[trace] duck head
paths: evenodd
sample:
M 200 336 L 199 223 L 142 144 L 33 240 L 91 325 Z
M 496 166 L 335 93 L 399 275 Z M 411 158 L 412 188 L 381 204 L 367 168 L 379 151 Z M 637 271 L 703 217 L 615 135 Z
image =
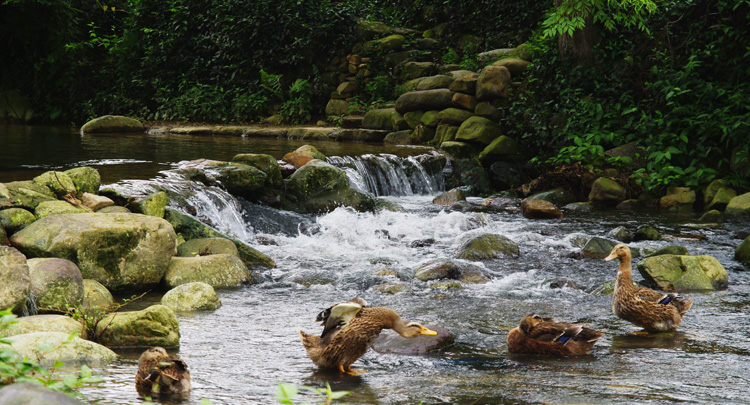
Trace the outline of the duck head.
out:
M 524 316 L 521 320 L 519 325 L 519 329 L 525 334 L 526 334 L 538 324 L 544 322 L 544 318 L 537 314 L 532 314 L 530 315 Z
M 608 256 L 603 259 L 606 261 L 610 261 L 616 259 L 621 259 L 628 258 L 632 255 L 628 246 L 624 244 L 617 244 L 612 250 Z
M 410 322 L 403 324 L 393 328 L 398 334 L 402 336 L 407 338 L 411 338 L 416 337 L 420 335 L 437 335 L 437 332 L 429 329 L 416 322 Z

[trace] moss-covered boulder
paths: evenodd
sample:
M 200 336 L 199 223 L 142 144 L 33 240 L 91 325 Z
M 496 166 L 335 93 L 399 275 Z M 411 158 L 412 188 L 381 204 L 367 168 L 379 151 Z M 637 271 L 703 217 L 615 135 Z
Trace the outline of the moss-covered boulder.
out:
M 54 391 L 47 387 L 37 383 L 25 382 L 17 382 L 0 388 L 0 403 L 7 405 L 84 405 L 84 402 L 58 391 Z
M 410 111 L 403 115 L 404 120 L 411 129 L 417 128 L 421 123 L 422 116 L 424 115 L 424 111 Z
M 267 180 L 266 184 L 270 187 L 280 187 L 282 182 L 282 176 L 279 164 L 277 160 L 273 156 L 265 154 L 238 154 L 233 157 L 232 161 L 234 162 L 246 164 L 256 168 L 264 172 L 267 176 Z
M 221 302 L 212 286 L 203 282 L 192 282 L 180 285 L 170 290 L 162 297 L 161 304 L 166 306 L 175 311 L 215 310 L 221 307 Z
M 383 142 L 388 144 L 403 145 L 408 145 L 415 144 L 416 142 L 412 135 L 413 135 L 414 131 L 410 130 L 405 130 L 401 131 L 392 132 L 388 133 L 383 140 Z
M 637 264 L 637 268 L 646 281 L 663 290 L 712 290 L 726 287 L 728 283 L 728 273 L 715 257 L 709 256 L 660 255 L 647 258 Z
M 105 213 L 109 214 L 114 213 L 131 213 L 131 211 L 127 208 L 122 206 L 114 205 L 115 206 L 110 206 L 102 208 L 96 211 L 96 212 L 101 213 Z
M 472 95 L 472 96 L 476 94 L 476 85 L 479 75 L 479 74 L 471 72 L 471 73 L 465 75 L 454 79 L 449 88 L 451 91 L 468 95 Z
M 490 234 L 483 234 L 466 241 L 459 249 L 457 255 L 458 258 L 470 260 L 484 260 L 506 256 L 511 256 L 515 257 L 519 256 L 520 252 L 518 245 L 510 239 L 502 235 Z
M 101 178 L 99 172 L 95 169 L 91 167 L 76 167 L 78 168 L 69 169 L 64 172 L 72 181 L 75 187 L 79 192 L 97 194 L 101 185 Z
M 658 202 L 659 209 L 666 209 L 672 211 L 687 211 L 691 210 L 696 200 L 696 195 L 695 191 L 685 187 L 673 187 L 668 190 L 666 195 L 660 198 Z
M 587 256 L 595 258 L 603 258 L 607 257 L 614 247 L 618 242 L 608 239 L 600 237 L 595 236 L 590 238 L 586 243 L 582 249 L 582 253 L 583 253 Z M 639 253 L 636 249 L 631 249 L 632 256 L 636 258 Z
M 11 336 L 6 339 L 19 356 L 24 356 L 33 359 L 40 359 L 41 364 L 51 364 L 60 361 L 67 363 L 84 363 L 88 365 L 100 365 L 114 361 L 117 357 L 116 353 L 104 346 L 75 336 L 69 340 L 69 333 L 59 332 L 34 332 Z
M 750 237 L 747 237 L 739 244 L 735 250 L 735 259 L 741 262 L 750 263 Z
M 430 262 L 418 268 L 415 273 L 414 278 L 421 281 L 428 281 L 444 279 L 456 279 L 460 278 L 461 270 L 459 266 L 453 262 L 441 261 L 436 261 Z
M 239 163 L 233 163 L 217 162 L 217 164 L 210 165 L 218 174 L 217 180 L 221 183 L 226 190 L 232 194 L 244 197 L 251 200 L 257 199 L 268 182 L 268 175 L 256 167 Z
M 164 276 L 163 283 L 167 288 L 173 288 L 180 285 L 193 282 L 203 282 L 217 288 L 224 287 L 233 287 L 241 284 L 250 282 L 252 277 L 246 266 L 238 257 L 228 254 L 215 254 L 214 255 L 187 257 L 173 257 Z
M 479 102 L 475 96 L 461 93 L 454 93 L 452 100 L 453 104 L 463 109 L 473 112 L 475 111 L 475 109 Z
M 366 129 L 395 131 L 407 129 L 403 125 L 408 126 L 402 115 L 393 108 L 384 108 L 382 109 L 377 109 L 369 110 L 364 116 L 362 124 L 362 127 Z
M 157 192 L 134 200 L 131 205 L 131 212 L 162 218 L 164 217 L 166 207 L 169 202 L 169 198 L 165 192 Z
M 499 109 L 494 106 L 490 103 L 486 102 L 481 102 L 476 104 L 474 111 L 475 115 L 486 118 L 494 122 L 498 122 L 502 118 L 502 114 Z
M 56 171 L 48 171 L 34 178 L 33 182 L 52 191 L 57 197 L 61 197 L 76 191 L 75 185 L 71 178 L 64 172 Z
M 455 141 L 468 142 L 483 145 L 481 146 L 489 145 L 494 140 L 502 135 L 502 128 L 496 123 L 482 117 L 472 116 L 464 121 L 460 126 L 456 134 Z
M 409 92 L 402 95 L 398 98 L 394 109 L 402 115 L 410 111 L 419 111 L 442 110 L 453 106 L 452 102 L 453 92 L 447 89 L 435 89 L 428 90 Z
M 607 236 L 613 238 L 618 241 L 625 243 L 629 243 L 632 242 L 634 236 L 633 233 L 623 226 L 619 226 L 611 230 L 607 234 Z
M 627 196 L 627 192 L 624 187 L 623 187 L 616 182 L 606 177 L 599 177 L 594 182 L 588 197 L 589 202 L 613 206 L 624 200 Z
M 287 179 L 287 199 L 290 203 L 289 208 L 296 211 L 313 213 L 318 212 L 328 212 L 339 206 L 348 206 L 360 211 L 372 211 L 375 206 L 375 201 L 371 196 L 357 191 L 350 187 L 344 171 L 323 161 L 314 160 L 300 168 Z
M 6 309 L 10 308 L 12 312 L 19 314 L 23 311 L 28 297 L 31 286 L 31 281 L 29 273 L 29 269 L 24 255 L 16 249 L 8 246 L 0 246 L 0 280 L 4 280 L 0 284 L 0 308 Z
M 453 77 L 446 75 L 438 75 L 426 77 L 418 83 L 416 90 L 420 91 L 423 90 L 427 90 L 445 88 L 449 88 L 455 79 Z
M 455 141 L 455 136 L 458 130 L 458 126 L 455 126 L 447 124 L 441 124 L 437 126 L 437 127 L 433 141 L 436 145 L 441 145 L 445 142 L 450 142 Z
M 505 66 L 493 66 L 491 65 L 484 68 L 479 75 L 476 85 L 476 97 L 481 101 L 487 101 L 506 96 L 507 88 L 511 81 L 511 73 Z
M 32 213 L 25 209 L 21 208 L 7 208 L 9 209 L 0 210 L 0 225 L 10 234 L 12 234 L 26 226 L 36 221 L 36 217 Z
M 112 291 L 137 290 L 144 290 L 157 285 L 166 271 L 170 259 L 176 251 L 176 235 L 172 226 L 165 219 L 136 214 L 114 214 L 88 213 L 54 215 L 40 219 L 12 236 L 11 241 L 18 249 L 29 257 L 55 257 L 67 259 L 77 264 L 84 278 L 95 279 Z
M 177 255 L 184 257 L 189 257 L 201 255 L 222 254 L 230 254 L 239 257 L 239 253 L 237 247 L 230 239 L 216 237 L 218 238 L 199 238 L 186 241 L 178 246 Z
M 699 218 L 699 222 L 708 223 L 721 223 L 724 219 L 722 212 L 714 209 L 713 209 L 706 212 Z
M 18 181 L 14 182 L 4 183 L 6 198 L 5 202 L 0 207 L 7 208 L 15 207 L 27 209 L 33 211 L 41 202 L 57 200 L 57 196 L 46 186 L 30 181 Z
M 563 206 L 573 202 L 576 200 L 574 195 L 569 191 L 561 187 L 539 192 L 531 195 L 529 198 L 538 200 L 542 200 L 550 202 L 558 206 Z
M 548 201 L 529 198 L 525 198 L 521 205 L 521 212 L 524 217 L 531 219 L 553 219 L 562 218 L 563 216 L 562 212 L 552 203 Z
M 442 205 L 451 205 L 459 201 L 465 201 L 466 197 L 465 192 L 459 188 L 455 188 L 450 190 L 435 197 L 432 201 L 433 204 Z
M 408 61 L 400 67 L 399 77 L 402 81 L 406 81 L 417 78 L 422 77 L 428 77 L 436 72 L 436 65 L 431 62 L 426 62 Z M 420 86 L 424 81 L 424 80 L 420 82 Z
M 287 153 L 282 159 L 282 160 L 291 164 L 298 168 L 302 167 L 312 160 L 316 160 L 315 159 L 324 161 L 326 160 L 326 156 L 317 150 L 314 146 L 310 145 L 304 145 L 291 152 Z
M 435 110 L 427 111 L 421 116 L 421 123 L 426 126 L 435 127 L 440 123 L 439 116 L 439 111 Z
M 123 116 L 105 115 L 89 121 L 82 126 L 80 130 L 81 134 L 90 133 L 113 133 L 136 132 L 144 132 L 144 128 L 142 123 L 135 119 Z
M 65 201 L 59 200 L 52 201 L 45 201 L 40 203 L 35 210 L 35 217 L 38 219 L 53 215 L 66 214 L 80 214 L 90 212 L 89 210 L 77 207 Z
M 473 116 L 473 112 L 462 109 L 452 107 L 440 111 L 438 115 L 439 120 L 443 123 L 451 125 L 461 125 L 465 121 Z
M 179 212 L 172 209 L 167 209 L 165 219 L 170 222 L 176 231 L 182 235 L 187 240 L 199 238 L 213 238 L 217 237 L 231 240 L 237 248 L 240 258 L 247 267 L 251 269 L 258 267 L 272 268 L 276 266 L 273 260 L 268 256 L 240 241 L 229 237 L 213 229 L 194 218 Z M 253 272 L 254 283 L 259 280 L 257 274 Z
M 476 155 L 480 150 L 473 144 L 467 142 L 449 141 L 444 141 L 440 143 L 440 149 L 457 159 L 461 159 L 470 158 Z M 447 130 L 450 131 L 450 128 Z
M 730 200 L 725 209 L 725 214 L 732 216 L 743 215 L 745 216 L 750 215 L 750 192 L 735 197 Z
M 173 310 L 163 305 L 153 305 L 140 311 L 110 313 L 99 321 L 96 328 L 96 332 L 100 342 L 109 347 L 148 347 L 159 346 L 167 348 L 174 348 L 179 346 L 180 333 L 178 320 Z
M 362 47 L 362 52 L 365 54 L 388 53 L 397 50 L 401 48 L 405 41 L 404 35 L 394 34 L 378 39 L 365 42 Z
M 660 240 L 661 236 L 660 232 L 652 226 L 648 225 L 640 225 L 636 230 L 633 240 L 635 241 L 648 240 Z
M 646 257 L 658 256 L 663 255 L 689 255 L 688 249 L 683 246 L 677 245 L 671 245 L 659 249 L 653 252 L 647 254 Z
M 729 203 L 733 198 L 737 196 L 737 192 L 733 189 L 725 186 L 717 189 L 711 194 L 711 199 L 705 202 L 704 210 L 710 210 L 714 209 L 719 210 L 724 210 Z
M 508 57 L 510 58 L 504 58 L 492 63 L 492 66 L 501 66 L 506 68 L 510 72 L 511 76 L 519 75 L 527 69 L 530 64 L 531 63 L 527 61 L 519 58 Z
M 36 304 L 42 311 L 51 310 L 65 310 L 82 302 L 84 295 L 83 278 L 79 269 L 74 263 L 66 259 L 52 258 L 33 258 L 27 260 L 31 282 L 31 291 L 36 298 Z
M 17 318 L 15 323 L 11 325 L 6 329 L 0 329 L 0 337 L 5 337 L 27 333 L 42 332 L 59 332 L 67 334 L 76 333 L 78 337 L 86 339 L 86 332 L 82 323 L 75 320 L 69 316 L 52 314 L 26 316 Z
M 103 285 L 96 280 L 88 279 L 84 279 L 83 282 L 84 295 L 82 305 L 85 309 L 106 309 L 114 306 L 115 302 L 111 292 Z
M 518 160 L 520 152 L 518 145 L 515 140 L 505 135 L 501 135 L 493 140 L 490 144 L 486 146 L 478 156 L 479 160 L 484 163 L 488 163 L 500 160 Z

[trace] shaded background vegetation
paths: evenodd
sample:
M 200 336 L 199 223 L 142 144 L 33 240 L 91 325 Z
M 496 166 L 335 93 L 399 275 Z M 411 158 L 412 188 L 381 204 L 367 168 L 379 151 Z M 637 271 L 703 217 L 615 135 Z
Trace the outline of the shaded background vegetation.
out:
M 529 42 L 536 51 L 533 66 L 503 112 L 502 124 L 510 136 L 517 138 L 537 164 L 550 167 L 574 163 L 595 167 L 631 168 L 646 189 L 658 190 L 672 185 L 699 186 L 724 176 L 736 186 L 747 187 L 749 141 L 750 91 L 746 65 L 750 55 L 750 1 L 688 0 L 658 2 L 658 10 L 646 17 L 647 30 L 630 27 L 599 27 L 592 66 L 584 67 L 559 55 L 556 39 L 542 36 L 540 26 L 554 2 L 477 0 L 352 0 L 330 1 L 292 0 L 162 0 L 3 0 L 0 6 L 0 37 L 6 62 L 0 71 L 0 90 L 18 89 L 30 99 L 39 122 L 81 123 L 91 117 L 111 113 L 133 115 L 146 120 L 182 120 L 249 123 L 275 110 L 296 111 L 290 100 L 308 104 L 312 114 L 320 113 L 336 80 L 325 70 L 357 42 L 354 30 L 359 18 L 423 30 L 449 23 L 442 39 L 446 47 L 434 57 L 473 61 L 477 52 Z M 602 151 L 635 140 L 645 149 L 646 167 L 630 167 L 627 159 L 605 157 Z M 469 49 L 457 45 L 465 34 L 474 34 L 481 42 Z M 299 120 L 310 115 L 296 110 Z M 607 7 L 611 2 L 587 2 Z

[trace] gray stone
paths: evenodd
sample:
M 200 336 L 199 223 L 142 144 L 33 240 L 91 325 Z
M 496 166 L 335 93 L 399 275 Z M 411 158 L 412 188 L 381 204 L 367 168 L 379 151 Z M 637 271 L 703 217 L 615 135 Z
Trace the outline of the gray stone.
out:
M 619 241 L 624 243 L 628 243 L 632 242 L 634 236 L 633 233 L 628 230 L 625 227 L 621 226 L 616 228 L 615 228 L 608 232 L 607 236 L 615 239 Z
M 0 388 L 0 403 L 7 405 L 84 405 L 84 403 L 61 392 L 54 391 L 40 384 L 28 382 L 18 382 Z
M 237 286 L 243 283 L 248 283 L 251 279 L 251 275 L 244 263 L 237 257 L 229 254 L 213 254 L 215 255 L 187 257 L 173 257 L 164 276 L 163 283 L 167 288 L 173 288 L 182 284 L 194 282 L 202 282 L 210 285 L 213 287 L 232 287 Z
M 115 302 L 113 296 L 107 288 L 96 280 L 88 279 L 84 279 L 83 282 L 84 296 L 82 306 L 87 309 L 96 309 L 105 310 L 114 306 Z
M 479 75 L 470 71 L 469 73 L 461 77 L 455 79 L 451 84 L 449 88 L 451 91 L 455 92 L 474 96 L 476 93 L 476 85 Z
M 162 298 L 161 303 L 175 311 L 215 310 L 221 306 L 221 302 L 212 286 L 206 283 L 200 282 L 193 282 L 180 285 L 168 291 Z
M 68 316 L 51 314 L 27 316 L 16 318 L 15 323 L 10 325 L 7 329 L 0 329 L 0 337 L 4 337 L 28 333 L 41 332 L 59 332 L 69 334 L 76 332 L 78 337 L 86 339 L 86 330 L 81 323 Z
M 33 258 L 27 260 L 31 282 L 31 291 L 36 298 L 37 304 L 41 311 L 52 310 L 65 310 L 82 302 L 84 295 L 83 279 L 79 268 L 70 260 L 55 258 Z
M 557 206 L 563 206 L 570 203 L 575 202 L 575 196 L 569 191 L 563 188 L 560 187 L 540 192 L 531 195 L 529 198 L 538 200 L 542 200 L 550 202 Z
M 0 246 L 0 280 L 4 281 L 0 284 L 0 308 L 6 309 L 9 308 L 16 314 L 20 314 L 24 309 L 31 286 L 31 280 L 27 263 L 26 258 L 21 252 L 14 248 L 7 246 Z
M 493 63 L 492 62 L 492 66 L 501 66 L 507 68 L 513 77 L 519 75 L 527 69 L 530 64 L 530 62 L 518 58 L 514 58 L 509 58 L 501 59 Z
M 386 353 L 404 355 L 423 355 L 437 352 L 446 347 L 454 343 L 454 335 L 448 330 L 442 327 L 428 324 L 424 326 L 438 333 L 435 335 L 420 335 L 414 338 L 406 339 L 391 331 L 385 331 L 379 335 L 373 344 L 373 350 L 379 353 Z
M 5 339 L 19 355 L 34 359 L 39 358 L 41 363 L 46 364 L 61 361 L 67 363 L 83 362 L 88 365 L 105 364 L 113 361 L 118 357 L 114 352 L 101 344 L 75 337 L 68 341 L 69 333 L 57 332 L 35 332 L 11 336 Z M 50 346 L 51 350 L 42 350 Z

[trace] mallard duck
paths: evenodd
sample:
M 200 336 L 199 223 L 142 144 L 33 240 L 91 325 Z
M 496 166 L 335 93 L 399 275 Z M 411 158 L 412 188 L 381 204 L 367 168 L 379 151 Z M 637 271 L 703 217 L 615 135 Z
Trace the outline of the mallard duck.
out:
M 136 387 L 139 393 L 148 396 L 155 394 L 163 394 L 170 395 L 187 393 L 191 390 L 190 374 L 187 365 L 179 357 L 169 355 L 165 349 L 157 346 L 147 350 L 140 356 L 138 364 L 138 370 L 136 376 Z
M 368 307 L 366 302 L 359 297 L 349 301 L 334 305 L 318 314 L 316 320 L 325 327 L 320 337 L 308 334 L 300 331 L 300 335 L 308 356 L 316 365 L 322 368 L 336 368 L 343 373 L 357 375 L 365 371 L 351 369 L 351 364 L 364 355 L 383 329 L 392 329 L 404 337 L 411 338 L 421 335 L 436 335 L 437 333 L 415 322 L 406 322 L 392 309 L 381 307 Z
M 604 260 L 609 261 L 619 258 L 619 266 L 615 284 L 612 305 L 612 310 L 615 315 L 651 332 L 657 332 L 674 331 L 680 326 L 683 316 L 692 307 L 692 299 L 672 293 L 658 292 L 648 288 L 636 286 L 632 280 L 631 259 L 631 253 L 629 247 L 624 244 L 618 244 Z
M 557 355 L 561 356 L 586 354 L 603 334 L 602 332 L 584 327 L 580 324 L 574 323 L 558 322 L 551 318 L 543 318 L 535 313 L 522 318 L 518 326 L 510 331 L 507 336 L 508 351 L 515 353 Z

